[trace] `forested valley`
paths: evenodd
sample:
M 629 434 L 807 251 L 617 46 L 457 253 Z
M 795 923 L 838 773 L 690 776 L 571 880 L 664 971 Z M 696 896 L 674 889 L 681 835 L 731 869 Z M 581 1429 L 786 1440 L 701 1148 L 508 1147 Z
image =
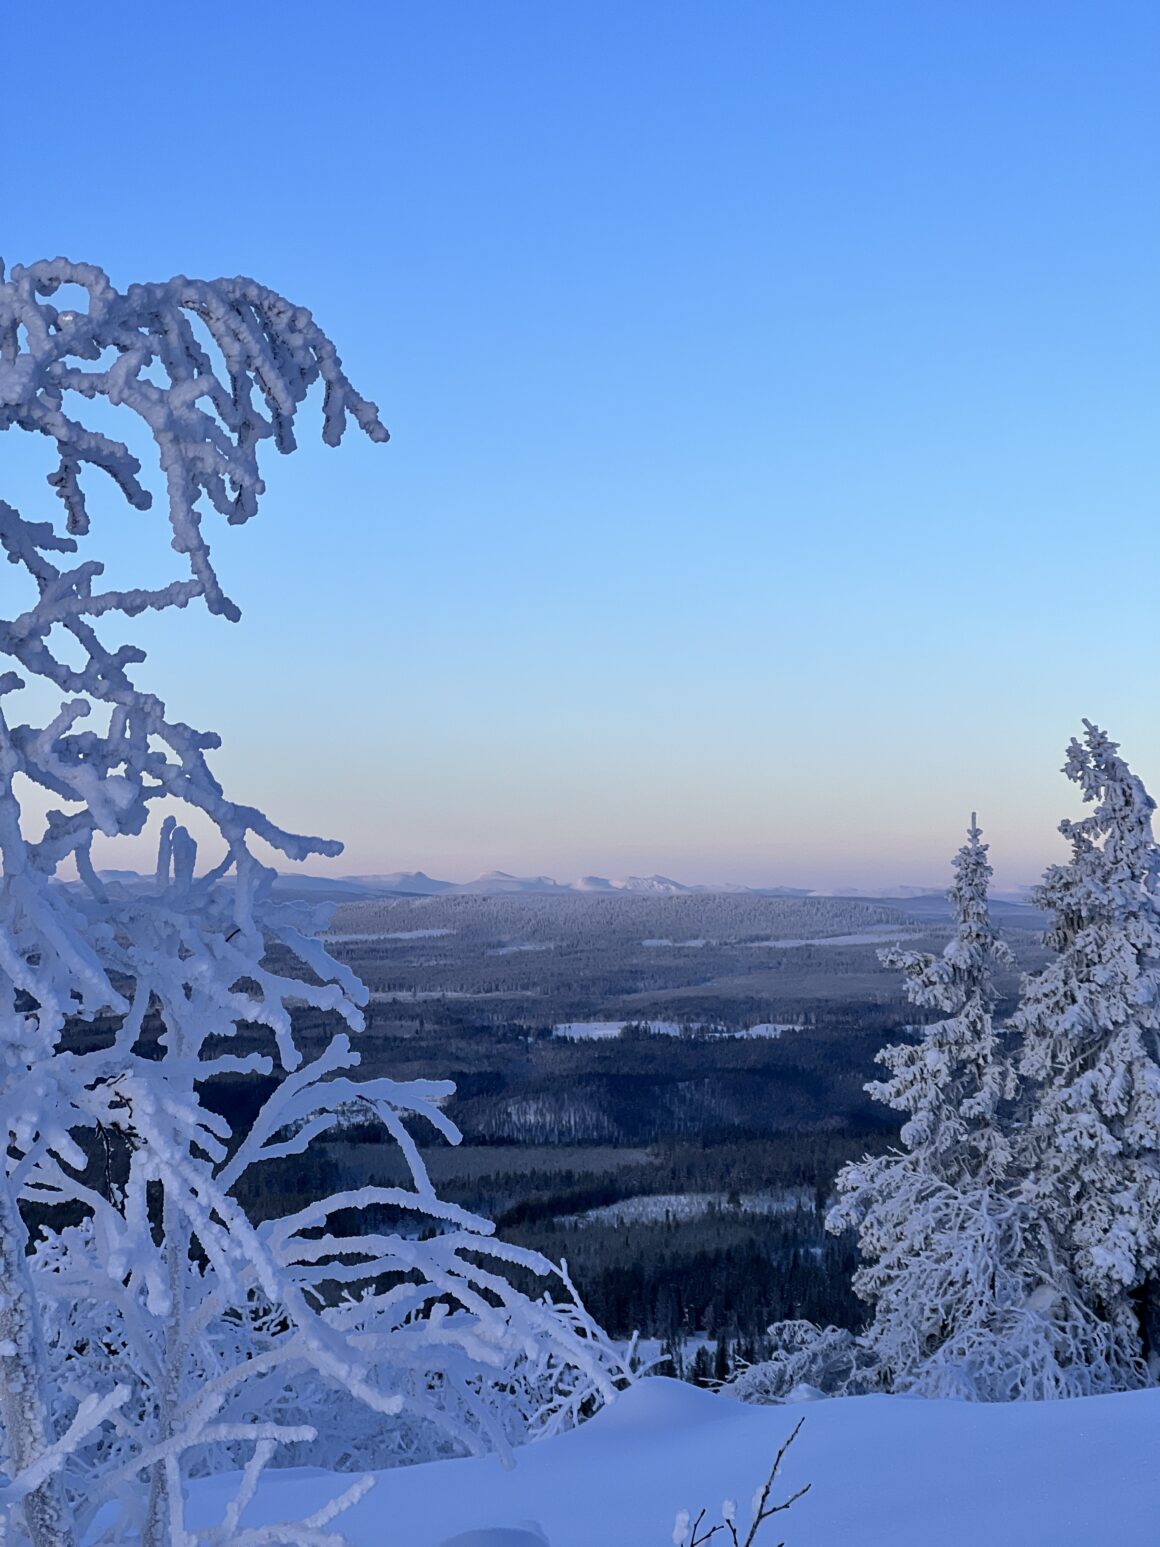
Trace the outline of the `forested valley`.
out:
M 638 1334 L 646 1357 L 706 1381 L 763 1354 L 769 1324 L 798 1318 L 857 1330 L 865 1312 L 849 1286 L 856 1259 L 852 1237 L 827 1235 L 822 1225 L 836 1173 L 845 1162 L 897 1142 L 895 1115 L 866 1096 L 876 1051 L 920 1018 L 876 953 L 894 939 L 941 949 L 945 909 L 928 897 L 907 906 L 854 900 L 707 896 L 643 898 L 506 897 L 398 898 L 342 906 L 327 941 L 372 987 L 368 1029 L 358 1040 L 367 1076 L 451 1079 L 457 1090 L 444 1109 L 464 1135 L 460 1147 L 438 1143 L 423 1152 L 440 1195 L 494 1220 L 502 1237 L 564 1260 L 591 1314 L 616 1338 Z M 403 1159 L 381 1129 L 354 1116 L 303 1155 L 269 1163 L 247 1180 L 246 1204 L 273 1215 L 337 1189 L 403 1181 Z M 1036 963 L 1038 918 L 1028 906 L 996 905 L 1021 966 Z M 313 1010 L 299 1017 L 303 1045 L 320 1050 L 334 1028 Z M 250 1082 L 221 1080 L 211 1098 L 221 1106 L 260 1099 Z M 386 1209 L 382 1221 L 397 1229 L 404 1221 Z

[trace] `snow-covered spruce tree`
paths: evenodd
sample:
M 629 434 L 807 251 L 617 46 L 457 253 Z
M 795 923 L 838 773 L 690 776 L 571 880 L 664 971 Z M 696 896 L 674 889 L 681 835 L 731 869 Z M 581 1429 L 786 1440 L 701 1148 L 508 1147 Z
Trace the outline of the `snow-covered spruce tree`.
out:
M 973 815 L 966 842 L 954 859 L 954 882 L 947 896 L 954 907 L 955 935 L 940 956 L 890 947 L 878 953 L 884 964 L 902 970 L 910 1002 L 944 1012 L 945 1018 L 923 1028 L 918 1042 L 886 1046 L 876 1057 L 891 1070 L 891 1079 L 866 1085 L 871 1096 L 908 1115 L 901 1132 L 903 1151 L 865 1158 L 844 1167 L 837 1179 L 838 1200 L 825 1221 L 834 1234 L 855 1227 L 864 1264 L 854 1276 L 855 1291 L 875 1307 L 871 1328 L 858 1340 L 838 1328 L 817 1329 L 800 1322 L 770 1329 L 777 1347 L 773 1358 L 743 1371 L 735 1383 L 738 1396 L 753 1402 L 782 1397 L 800 1383 L 836 1393 L 861 1391 L 876 1383 L 894 1389 L 911 1389 L 942 1347 L 978 1310 L 970 1279 L 996 1245 L 988 1201 L 980 1196 L 978 1226 L 983 1254 L 956 1253 L 956 1238 L 964 1228 L 964 1192 L 996 1185 L 1006 1174 L 1010 1148 L 997 1114 L 1012 1092 L 1013 1076 L 993 1024 L 996 968 L 1009 964 L 1010 952 L 997 935 L 989 914 L 987 849 Z
M 989 914 L 987 850 L 973 816 L 967 841 L 954 860 L 954 936 L 941 956 L 892 948 L 879 953 L 884 963 L 901 969 L 911 1003 L 944 1012 L 944 1018 L 923 1027 L 916 1042 L 886 1047 L 878 1056 L 892 1078 L 866 1086 L 873 1096 L 908 1116 L 901 1129 L 902 1150 L 847 1165 L 837 1179 L 838 1201 L 826 1219 L 829 1230 L 856 1227 L 863 1264 L 854 1277 L 855 1290 L 873 1306 L 873 1319 L 862 1340 L 886 1389 L 963 1395 L 989 1400 L 1058 1394 L 1067 1389 L 1074 1358 L 1076 1308 L 1056 1324 L 1039 1315 L 1033 1298 L 1044 1277 L 1036 1228 L 1013 1187 L 1011 1142 L 1002 1115 L 1014 1092 L 1014 1074 L 994 1023 L 996 969 L 1010 963 L 1010 953 L 997 935 Z
M 867 1085 L 870 1096 L 908 1115 L 900 1133 L 904 1147 L 922 1171 L 948 1184 L 991 1182 L 1007 1174 L 1011 1146 L 999 1118 L 1000 1105 L 1014 1094 L 1014 1074 L 993 1022 L 996 1001 L 995 970 L 1011 965 L 1011 952 L 997 934 L 989 913 L 988 892 L 992 871 L 974 813 L 966 842 L 953 859 L 954 881 L 947 894 L 954 911 L 955 934 L 940 956 L 891 947 L 878 952 L 882 964 L 902 971 L 907 999 L 918 1007 L 944 1012 L 946 1018 L 923 1027 L 918 1042 L 886 1046 L 876 1058 L 891 1071 L 891 1079 Z M 882 1164 L 887 1174 L 894 1163 L 889 1156 Z
M 855 1275 L 855 1290 L 873 1306 L 873 1318 L 861 1341 L 886 1389 L 999 1401 L 1083 1395 L 1133 1384 L 1135 1365 L 1123 1339 L 1090 1305 L 1027 1187 L 1021 1130 L 1012 1104 L 1017 1079 L 994 1023 L 995 969 L 1010 960 L 990 921 L 987 892 L 991 871 L 974 819 L 966 843 L 955 859 L 955 935 L 941 957 L 896 950 L 883 952 L 884 962 L 902 968 L 911 1002 L 950 1012 L 946 1019 L 924 1027 L 916 1043 L 882 1050 L 894 1078 L 867 1086 L 872 1094 L 910 1115 L 900 1131 L 904 1150 L 848 1165 L 838 1177 L 839 1198 L 826 1223 L 831 1230 L 856 1227 L 864 1264 Z
M 741 1366 L 728 1381 L 728 1392 L 739 1400 L 756 1405 L 777 1404 L 797 1395 L 818 1394 L 829 1396 L 862 1395 L 877 1389 L 877 1371 L 874 1361 L 858 1337 L 848 1329 L 830 1325 L 822 1328 L 807 1320 L 787 1320 L 768 1327 L 770 1346 L 768 1357 Z
M 237 1516 L 278 1443 L 309 1441 L 313 1417 L 355 1400 L 386 1424 L 431 1423 L 461 1448 L 507 1448 L 515 1433 L 562 1424 L 612 1391 L 618 1364 L 561 1273 L 539 1256 L 495 1241 L 491 1224 L 437 1198 L 407 1123 L 458 1138 L 439 1106 L 453 1090 L 447 1082 L 352 1081 L 358 1056 L 343 1030 L 311 1061 L 296 1043 L 294 1006 L 313 1006 L 358 1032 L 367 991 L 316 939 L 318 916 L 271 900 L 273 873 L 253 853 L 256 839 L 291 860 L 339 852 L 339 844 L 285 833 L 258 810 L 228 800 L 206 761 L 218 738 L 185 726 L 131 679 L 143 652 L 102 636 L 119 619 L 199 601 L 230 619 L 239 613 L 221 589 L 202 526 L 206 505 L 235 524 L 254 515 L 262 488 L 256 455 L 263 440 L 292 451 L 294 417 L 310 386 L 322 381 L 324 440 L 337 445 L 349 415 L 375 441 L 387 438 L 374 408 L 351 388 L 332 345 L 306 312 L 250 280 L 174 281 L 117 291 L 98 268 L 59 260 L 0 272 L 0 427 L 44 436 L 58 459 L 48 480 L 64 505 L 65 532 L 0 502 L 0 541 L 26 596 L 0 623 L 0 649 L 14 664 L 0 684 L 0 1123 L 5 1139 L 0 1190 L 0 1526 L 4 1542 L 66 1547 L 79 1543 L 333 1542 L 325 1526 L 362 1484 L 306 1523 L 239 1533 Z M 137 509 L 151 505 L 135 455 L 79 416 L 94 398 L 122 412 L 152 437 L 164 483 L 173 543 L 190 573 L 156 590 L 100 590 L 101 562 L 77 555 L 90 530 L 81 470 L 103 471 Z M 382 1122 L 409 1162 L 410 1186 L 369 1185 L 261 1223 L 248 1217 L 237 1188 L 249 1168 L 301 1153 L 351 1112 Z M 222 1525 L 194 1533 L 184 1523 L 183 1487 L 191 1462 L 249 1460 Z M 140 835 L 162 813 L 155 875 L 139 887 L 104 882 L 93 864 L 93 839 Z M 222 1076 L 273 1076 L 277 1083 L 247 1132 L 233 1132 L 209 1099 Z M 544 1276 L 561 1301 L 526 1299 L 506 1278 L 511 1264 Z M 186 811 L 211 838 L 207 867 L 180 818 Z M 22 722 L 48 691 L 65 699 L 43 724 Z M 39 825 L 26 814 L 29 789 L 59 803 Z M 84 304 L 60 310 L 50 300 L 62 284 L 81 288 Z
M 1029 1085 L 1025 1164 L 1028 1200 L 1051 1234 L 1056 1256 L 1069 1264 L 1086 1298 L 1129 1358 L 1142 1356 L 1160 1370 L 1160 1070 L 1160 859 L 1152 833 L 1153 800 L 1104 732 L 1085 719 L 1082 740 L 1072 739 L 1063 770 L 1094 808 L 1084 820 L 1062 822 L 1059 829 L 1072 845 L 1072 859 L 1047 871 L 1035 899 L 1052 917 L 1046 941 L 1057 954 L 1044 971 L 1025 981 L 1020 1006 L 1011 1023 L 1022 1035 L 1021 1073 Z

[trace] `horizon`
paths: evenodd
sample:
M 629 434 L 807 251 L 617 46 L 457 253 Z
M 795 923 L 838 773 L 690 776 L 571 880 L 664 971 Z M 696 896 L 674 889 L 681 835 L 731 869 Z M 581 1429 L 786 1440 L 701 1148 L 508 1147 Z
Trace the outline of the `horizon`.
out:
M 602 882 L 613 887 L 623 886 L 627 882 L 666 882 L 677 886 L 705 890 L 743 888 L 755 891 L 785 889 L 840 895 L 886 895 L 865 885 L 832 886 L 790 882 L 777 879 L 743 883 L 730 876 L 718 874 L 709 879 L 693 879 L 672 873 L 671 869 L 642 872 L 607 874 L 590 870 L 572 874 L 555 874 L 540 868 L 518 873 L 500 866 L 476 873 L 434 874 L 427 868 L 402 869 L 394 868 L 374 872 L 314 870 L 281 870 L 279 874 L 292 878 L 296 873 L 320 879 L 382 881 L 394 878 L 419 878 L 455 886 L 463 886 L 490 879 L 550 882 L 561 887 L 578 887 L 585 882 Z M 945 886 L 938 883 L 915 883 L 899 877 L 879 882 L 885 891 L 910 890 L 926 893 L 941 892 L 951 885 L 953 876 L 948 865 Z M 992 893 L 1030 891 L 1036 882 L 1010 887 L 991 887 Z
M 661 871 L 637 874 L 604 875 L 589 871 L 573 875 L 553 875 L 541 869 L 519 873 L 499 867 L 480 872 L 435 875 L 426 867 L 365 872 L 342 868 L 339 859 L 320 869 L 316 861 L 288 868 L 284 859 L 275 868 L 280 879 L 358 883 L 395 883 L 401 892 L 407 889 L 400 884 L 408 880 L 425 881 L 442 888 L 461 889 L 489 881 L 527 883 L 527 894 L 534 894 L 534 882 L 580 895 L 650 895 L 645 887 L 635 891 L 631 883 L 664 883 L 681 891 L 716 892 L 794 893 L 802 895 L 863 897 L 889 899 L 915 895 L 944 894 L 954 878 L 949 869 L 944 881 L 931 884 L 896 879 L 868 885 L 810 884 L 773 880 L 744 883 L 726 876 L 694 880 Z M 991 885 L 990 894 L 1001 901 L 1031 894 L 1037 882 L 1009 886 Z M 96 873 L 105 878 L 132 876 L 147 880 L 152 872 L 128 867 L 99 866 Z

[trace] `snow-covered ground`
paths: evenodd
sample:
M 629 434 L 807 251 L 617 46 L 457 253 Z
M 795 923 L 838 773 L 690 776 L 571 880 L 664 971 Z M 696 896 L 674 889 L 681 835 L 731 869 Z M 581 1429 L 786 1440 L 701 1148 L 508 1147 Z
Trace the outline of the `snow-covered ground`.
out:
M 707 1522 L 718 1520 L 723 1499 L 737 1499 L 740 1520 L 747 1520 L 748 1502 L 799 1416 L 806 1422 L 784 1465 L 781 1498 L 810 1481 L 811 1493 L 762 1528 L 757 1547 L 762 1547 L 918 1547 L 1153 1547 L 1160 1538 L 1160 1389 L 1070 1401 L 992 1405 L 874 1396 L 778 1407 L 750 1407 L 675 1381 L 650 1377 L 578 1431 L 524 1449 L 510 1473 L 492 1458 L 439 1462 L 382 1473 L 372 1491 L 334 1524 L 358 1547 L 443 1547 L 462 1533 L 479 1532 L 477 1547 L 533 1547 L 532 1524 L 549 1547 L 669 1547 L 677 1510 L 708 1508 Z M 268 1472 L 243 1524 L 302 1517 L 331 1495 L 334 1479 L 316 1472 Z M 195 1486 L 194 1523 L 208 1521 L 224 1489 L 217 1481 Z
M 886 925 L 875 926 L 856 932 L 808 938 L 777 938 L 746 942 L 751 949 L 794 949 L 804 947 L 830 947 L 889 944 L 921 937 L 925 931 Z
M 574 1215 L 562 1217 L 561 1223 L 581 1225 L 598 1223 L 615 1225 L 690 1221 L 714 1211 L 751 1214 L 769 1214 L 792 1213 L 797 1207 L 813 1207 L 813 1194 L 809 1189 L 793 1188 L 778 1191 L 744 1194 L 731 1201 L 727 1193 L 692 1193 L 643 1195 L 596 1207 Z
M 381 940 L 407 941 L 450 936 L 454 932 L 446 927 L 414 930 L 384 932 L 342 933 L 328 932 L 322 937 L 327 944 L 341 944 Z
M 370 992 L 370 1000 L 377 1002 L 406 1002 L 448 1000 L 480 1000 L 504 998 L 533 998 L 536 990 L 519 988 L 504 990 L 474 992 L 463 990 L 441 988 L 426 990 L 412 989 Z
M 598 1021 L 559 1023 L 553 1029 L 553 1036 L 574 1040 L 603 1039 L 618 1037 L 628 1025 L 643 1025 L 654 1035 L 680 1036 L 683 1030 L 680 1023 L 662 1020 L 650 1020 L 646 1022 L 618 1021 Z M 703 1030 L 707 1035 L 726 1038 L 779 1037 L 783 1031 L 796 1031 L 802 1028 L 791 1024 L 762 1023 L 740 1030 L 721 1030 L 693 1027 L 692 1030 Z
M 554 1036 L 571 1040 L 586 1040 L 618 1037 L 628 1024 L 645 1024 L 653 1035 L 679 1036 L 681 1031 L 679 1023 L 668 1021 L 649 1021 L 645 1023 L 637 1023 L 621 1021 L 610 1022 L 590 1021 L 557 1024 L 553 1029 Z
M 760 1037 L 776 1039 L 785 1031 L 796 1031 L 801 1030 L 801 1026 L 791 1023 L 767 1023 L 756 1024 L 743 1030 L 724 1032 L 719 1035 L 742 1039 Z

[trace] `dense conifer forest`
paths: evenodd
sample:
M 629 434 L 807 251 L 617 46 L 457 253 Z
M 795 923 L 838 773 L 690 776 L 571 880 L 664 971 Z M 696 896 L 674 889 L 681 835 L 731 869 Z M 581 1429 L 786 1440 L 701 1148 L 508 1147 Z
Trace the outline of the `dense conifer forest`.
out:
M 938 944 L 947 927 L 940 898 L 907 905 L 825 898 L 709 897 L 609 898 L 469 897 L 391 899 L 342 906 L 331 927 L 331 946 L 373 987 L 368 1030 L 359 1040 L 365 1074 L 451 1078 L 457 1091 L 445 1108 L 465 1136 L 458 1149 L 439 1143 L 424 1154 L 442 1196 L 493 1219 L 503 1237 L 566 1262 L 591 1314 L 614 1336 L 664 1344 L 665 1367 L 701 1379 L 763 1354 L 769 1324 L 798 1318 L 857 1330 L 866 1314 L 850 1285 L 856 1261 L 852 1235 L 827 1235 L 823 1225 L 836 1174 L 846 1162 L 897 1143 L 896 1116 L 865 1093 L 877 1050 L 924 1020 L 876 954 L 885 942 Z M 354 1120 L 303 1155 L 266 1164 L 245 1202 L 272 1216 L 327 1191 L 402 1180 L 402 1161 L 377 1127 Z M 1040 958 L 1031 908 L 998 907 L 1021 966 Z M 332 1030 L 325 1015 L 303 1011 L 298 1026 L 304 1046 L 321 1048 Z M 214 1097 L 224 1111 L 239 1100 L 258 1101 L 251 1082 L 222 1080 Z M 1014 966 L 1001 987 L 1014 992 Z

